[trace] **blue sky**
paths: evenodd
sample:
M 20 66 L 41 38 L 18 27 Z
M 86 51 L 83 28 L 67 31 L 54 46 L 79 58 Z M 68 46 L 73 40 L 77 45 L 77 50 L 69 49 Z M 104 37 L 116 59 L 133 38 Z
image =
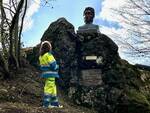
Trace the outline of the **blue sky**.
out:
M 56 21 L 58 18 L 63 17 L 64 17 L 71 23 L 75 26 L 75 30 L 76 29 L 80 26 L 84 24 L 83 17 L 83 12 L 85 8 L 85 7 L 90 6 L 94 8 L 97 16 L 101 10 L 101 1 L 99 0 L 82 0 L 82 3 L 81 0 L 57 0 L 55 1 L 50 2 L 50 4 L 46 4 L 49 6 L 43 6 L 44 4 L 40 3 L 42 4 L 36 13 L 35 12 L 32 16 L 33 23 L 31 27 L 23 32 L 23 36 L 22 40 L 24 43 L 25 47 L 35 46 L 35 45 L 39 43 L 42 36 L 45 30 L 47 29 L 51 22 Z M 105 21 L 101 21 L 100 19 L 95 19 L 94 22 L 96 24 L 110 25 L 109 26 L 111 25 Z M 50 7 L 52 6 L 53 8 Z M 36 2 L 35 4 L 37 4 Z

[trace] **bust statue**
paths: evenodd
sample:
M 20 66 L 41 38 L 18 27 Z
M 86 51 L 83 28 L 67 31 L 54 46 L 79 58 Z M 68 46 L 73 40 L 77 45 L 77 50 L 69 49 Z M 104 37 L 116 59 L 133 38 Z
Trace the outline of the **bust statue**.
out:
M 100 33 L 99 28 L 99 26 L 94 24 L 93 25 L 93 20 L 95 16 L 95 12 L 93 8 L 91 7 L 86 7 L 83 14 L 84 16 L 84 20 L 85 24 L 84 25 L 79 27 L 77 31 L 77 33 L 92 33 L 90 32 L 94 33 L 92 32 L 96 33 Z

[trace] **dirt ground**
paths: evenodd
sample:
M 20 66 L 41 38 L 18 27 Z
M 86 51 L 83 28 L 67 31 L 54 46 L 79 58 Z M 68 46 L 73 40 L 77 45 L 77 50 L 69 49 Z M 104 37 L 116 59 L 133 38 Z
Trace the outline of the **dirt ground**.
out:
M 63 95 L 62 91 L 59 91 L 59 95 L 60 103 L 65 107 L 61 108 L 52 108 L 50 109 L 41 107 L 42 101 L 42 93 L 43 81 L 39 76 L 39 71 L 33 67 L 31 66 L 27 68 L 23 68 L 16 72 L 12 73 L 13 77 L 9 80 L 0 80 L 0 113 L 97 113 L 91 109 L 86 108 L 79 106 L 76 105 L 69 101 L 68 100 L 67 96 Z

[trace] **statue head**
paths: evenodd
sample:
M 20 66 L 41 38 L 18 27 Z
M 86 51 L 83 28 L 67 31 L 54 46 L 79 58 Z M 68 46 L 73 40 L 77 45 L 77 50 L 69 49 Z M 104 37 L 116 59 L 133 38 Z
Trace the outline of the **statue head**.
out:
M 84 11 L 84 15 L 83 13 L 84 17 L 84 22 L 87 24 L 91 24 L 93 21 L 94 15 L 95 17 L 95 12 L 93 8 L 91 7 L 86 7 Z

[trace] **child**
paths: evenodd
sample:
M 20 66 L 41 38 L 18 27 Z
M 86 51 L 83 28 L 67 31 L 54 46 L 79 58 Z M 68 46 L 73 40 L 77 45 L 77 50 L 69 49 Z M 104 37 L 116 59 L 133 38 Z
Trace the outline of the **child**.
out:
M 40 57 L 39 55 L 40 68 L 42 71 L 41 77 L 46 79 L 44 89 L 44 94 L 43 107 L 50 108 L 56 107 L 61 108 L 63 107 L 59 104 L 57 94 L 55 80 L 55 78 L 59 78 L 58 72 L 57 72 L 59 67 L 56 62 L 56 61 L 51 53 L 52 49 L 52 47 L 49 41 L 45 41 L 43 42 L 42 43 L 40 49 Z

